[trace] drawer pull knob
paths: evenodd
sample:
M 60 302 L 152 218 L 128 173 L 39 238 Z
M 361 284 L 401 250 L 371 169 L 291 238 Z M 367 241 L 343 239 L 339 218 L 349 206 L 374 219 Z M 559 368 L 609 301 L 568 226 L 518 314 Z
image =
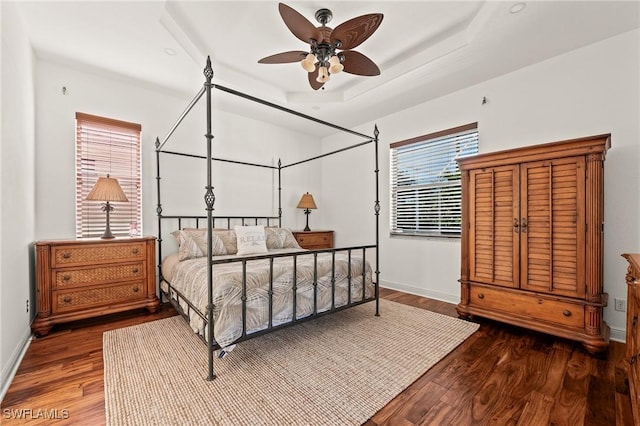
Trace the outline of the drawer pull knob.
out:
M 132 251 L 133 254 L 137 254 L 139 253 L 139 249 L 137 248 L 133 248 Z
M 70 303 L 72 299 L 71 298 L 70 296 L 65 296 L 67 297 L 64 297 L 63 301 L 66 303 Z
M 61 278 L 65 281 L 69 281 L 71 278 L 71 276 L 69 275 L 65 275 Z
M 133 288 L 134 293 L 137 293 L 139 290 L 139 286 L 138 288 L 137 286 Z
M 630 359 L 630 364 L 634 364 L 636 362 L 637 358 L 636 354 L 635 356 L 634 354 Z
M 480 299 L 484 299 L 484 294 L 480 293 L 477 297 Z
M 134 268 L 133 271 L 133 273 L 138 273 L 139 271 L 139 269 L 138 268 Z
M 637 325 L 638 319 L 638 315 L 636 315 L 638 314 L 634 315 L 632 322 L 632 327 L 636 327 Z
M 565 317 L 569 317 L 571 316 L 571 312 L 569 310 L 565 310 L 564 309 L 563 314 Z
M 65 259 L 69 259 L 71 256 L 71 254 L 67 252 L 65 253 L 63 253 L 63 258 Z

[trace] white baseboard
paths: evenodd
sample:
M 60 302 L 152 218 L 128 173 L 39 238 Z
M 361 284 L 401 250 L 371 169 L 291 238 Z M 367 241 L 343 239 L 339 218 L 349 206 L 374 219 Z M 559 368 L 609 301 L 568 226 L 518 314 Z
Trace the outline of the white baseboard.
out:
M 2 370 L 0 377 L 0 402 L 3 400 L 22 360 L 23 359 L 30 344 L 32 335 L 29 326 L 25 331 L 19 345 L 15 349 L 7 363 Z
M 455 295 L 437 292 L 411 286 L 410 285 L 402 284 L 381 280 L 380 287 L 401 291 L 407 293 L 425 297 L 458 305 L 460 298 L 458 294 Z M 610 340 L 622 343 L 626 343 L 626 330 L 623 328 L 617 328 L 611 327 Z
M 407 293 L 425 297 L 454 304 L 458 304 L 460 300 L 459 294 L 450 294 L 438 292 L 433 291 L 421 288 L 414 287 L 409 285 L 396 283 L 388 281 L 381 280 L 380 287 L 385 288 L 401 291 Z
M 626 329 L 616 328 L 611 328 L 610 336 L 610 340 L 622 343 L 626 343 Z

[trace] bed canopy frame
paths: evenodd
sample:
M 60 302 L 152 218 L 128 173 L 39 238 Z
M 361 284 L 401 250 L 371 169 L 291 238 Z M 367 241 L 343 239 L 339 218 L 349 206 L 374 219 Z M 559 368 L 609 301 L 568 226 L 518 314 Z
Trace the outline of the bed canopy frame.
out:
M 201 222 L 206 220 L 208 249 L 206 255 L 209 260 L 208 267 L 208 304 L 206 308 L 206 319 L 185 297 L 184 301 L 205 320 L 206 338 L 200 336 L 207 345 L 208 351 L 208 371 L 207 380 L 215 379 L 213 364 L 215 350 L 220 349 L 214 338 L 213 270 L 216 264 L 242 262 L 244 270 L 247 261 L 283 257 L 294 257 L 293 321 L 273 326 L 271 316 L 272 300 L 269 307 L 269 324 L 267 328 L 256 332 L 246 333 L 246 276 L 243 285 L 242 295 L 243 313 L 243 335 L 235 342 L 240 342 L 291 325 L 363 303 L 375 300 L 375 316 L 379 316 L 379 217 L 380 213 L 379 188 L 378 127 L 374 126 L 373 136 L 357 132 L 290 109 L 273 103 L 211 82 L 214 74 L 209 56 L 208 56 L 203 73 L 205 78 L 204 84 L 176 121 L 162 141 L 157 137 L 155 143 L 156 158 L 158 249 L 158 273 L 162 284 L 162 235 L 163 221 L 171 220 L 178 223 L 178 229 L 182 229 L 182 220 L 194 221 L 198 229 Z M 282 170 L 369 144 L 373 142 L 375 153 L 375 201 L 374 205 L 375 225 L 375 245 L 369 245 L 317 250 L 302 253 L 313 253 L 316 257 L 319 253 L 332 252 L 335 260 L 335 251 L 345 251 L 349 252 L 349 265 L 352 250 L 362 250 L 364 271 L 364 258 L 367 249 L 375 249 L 375 267 L 374 298 L 366 298 L 363 291 L 361 301 L 352 301 L 349 289 L 349 303 L 344 306 L 336 307 L 332 305 L 330 310 L 321 312 L 314 311 L 310 316 L 296 319 L 295 257 L 302 254 L 272 254 L 247 256 L 240 259 L 226 259 L 216 260 L 212 256 L 213 228 L 221 221 L 226 222 L 227 228 L 231 228 L 232 221 L 239 221 L 243 226 L 248 222 L 257 225 L 262 222 L 271 227 L 276 220 L 278 227 L 282 227 L 282 191 L 281 178 Z M 243 98 L 364 139 L 365 141 L 303 160 L 284 165 L 278 160 L 277 166 L 267 165 L 213 157 L 212 152 L 212 88 L 238 97 Z M 215 197 L 212 183 L 213 165 L 215 161 L 278 170 L 278 216 L 213 216 Z M 192 216 L 164 215 L 161 200 L 161 183 L 160 164 L 161 154 L 203 159 L 207 160 L 207 177 L 204 197 L 206 216 Z M 181 123 L 204 95 L 206 100 L 206 156 L 185 153 L 163 149 Z M 169 300 L 184 317 L 185 314 L 179 303 L 171 298 L 171 288 L 167 294 Z M 161 302 L 163 297 L 163 291 L 161 287 L 159 291 Z

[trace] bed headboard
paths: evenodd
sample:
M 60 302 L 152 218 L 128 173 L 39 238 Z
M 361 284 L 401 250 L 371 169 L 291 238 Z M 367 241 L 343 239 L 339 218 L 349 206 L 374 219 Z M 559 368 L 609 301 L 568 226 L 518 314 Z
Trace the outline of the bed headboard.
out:
M 169 235 L 174 231 L 186 228 L 207 228 L 207 216 L 179 215 L 158 215 L 159 222 L 158 237 L 158 262 L 160 263 L 165 255 L 173 251 L 163 250 L 163 248 L 168 248 L 177 249 L 177 245 Z M 245 226 L 254 225 L 262 225 L 269 227 L 281 226 L 281 218 L 277 216 L 212 216 L 212 228 L 225 229 L 232 229 L 237 225 Z M 172 241 L 164 241 L 168 239 Z
M 232 229 L 236 225 L 246 226 L 250 225 L 281 226 L 280 219 L 278 216 L 212 216 L 212 228 Z M 207 227 L 207 216 L 191 216 L 185 215 L 181 216 L 173 215 L 168 216 L 160 216 L 163 226 L 169 226 L 170 231 L 180 230 L 186 227 L 201 228 Z

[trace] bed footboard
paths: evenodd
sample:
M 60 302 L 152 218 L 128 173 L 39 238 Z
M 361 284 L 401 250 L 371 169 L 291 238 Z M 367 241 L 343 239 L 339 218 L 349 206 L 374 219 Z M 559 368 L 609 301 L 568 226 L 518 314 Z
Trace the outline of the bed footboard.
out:
M 367 259 L 367 251 L 375 249 L 375 245 L 352 247 L 311 251 L 303 250 L 292 252 L 216 259 L 212 260 L 216 289 L 214 293 L 213 320 L 206 313 L 206 301 L 201 298 L 192 301 L 178 287 L 183 288 L 186 284 L 178 278 L 175 286 L 165 280 L 161 283 L 161 290 L 204 342 L 207 343 L 209 324 L 213 327 L 213 349 L 217 350 L 272 331 L 377 299 L 378 290 L 373 278 L 373 271 Z M 183 274 L 190 277 L 207 267 L 205 258 L 183 265 L 190 272 Z M 189 294 L 202 294 L 191 287 L 185 290 Z M 195 282 L 189 282 L 188 286 L 196 286 Z M 206 283 L 199 283 L 198 289 Z

